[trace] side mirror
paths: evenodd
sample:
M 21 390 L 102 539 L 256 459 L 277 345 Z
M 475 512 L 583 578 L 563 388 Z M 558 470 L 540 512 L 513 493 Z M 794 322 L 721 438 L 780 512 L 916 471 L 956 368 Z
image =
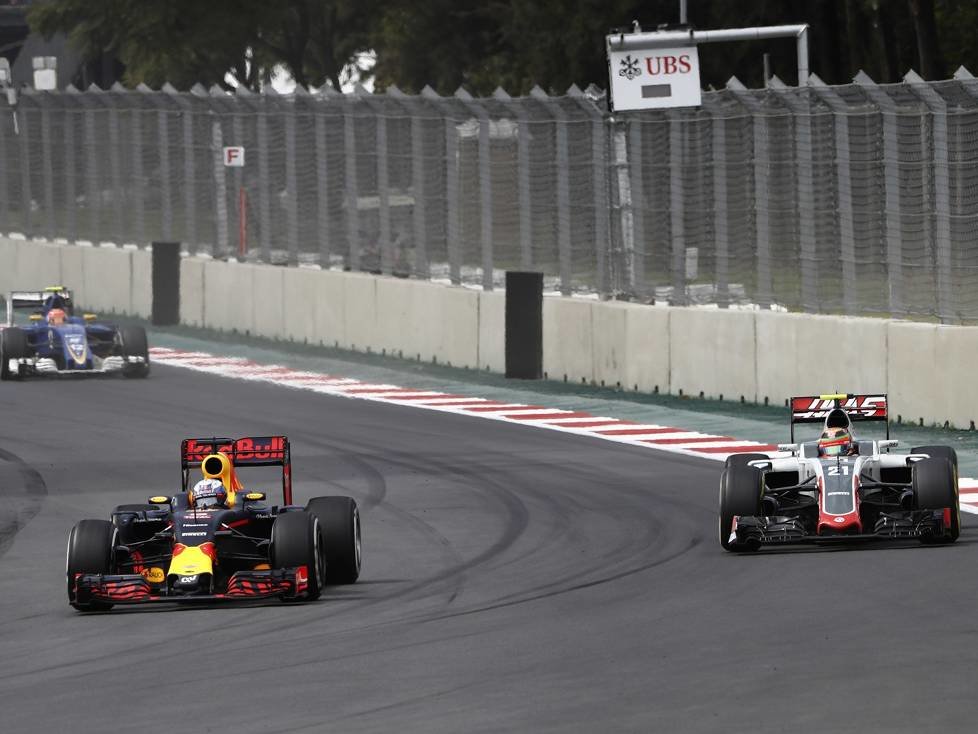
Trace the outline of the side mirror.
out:
M 96 320 L 98 315 L 90 313 L 86 313 L 82 316 L 86 322 L 91 322 Z
M 762 471 L 769 470 L 773 468 L 773 463 L 769 460 L 757 460 L 748 462 L 748 465 Z
M 776 449 L 780 452 L 784 452 L 797 453 L 800 444 L 795 443 L 787 443 L 785 444 L 778 444 Z
M 888 439 L 879 442 L 878 446 L 880 451 L 885 450 L 899 446 L 899 441 L 894 439 Z
M 160 505 L 164 504 L 169 505 L 171 502 L 171 498 L 166 496 L 156 495 L 157 496 L 152 496 L 148 499 L 148 503 L 151 504 Z
M 267 499 L 265 493 L 261 492 L 249 492 L 244 495 L 244 500 L 249 501 L 258 501 Z

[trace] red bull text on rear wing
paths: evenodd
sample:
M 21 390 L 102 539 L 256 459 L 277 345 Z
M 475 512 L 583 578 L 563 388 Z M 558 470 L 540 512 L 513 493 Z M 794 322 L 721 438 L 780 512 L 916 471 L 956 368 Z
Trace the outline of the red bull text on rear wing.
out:
M 181 444 L 182 485 L 185 492 L 190 488 L 190 470 L 197 467 L 211 454 L 223 454 L 230 461 L 233 468 L 268 466 L 281 466 L 283 470 L 283 500 L 287 505 L 292 503 L 291 461 L 289 439 L 284 436 L 265 436 L 263 437 L 245 437 L 236 439 L 212 437 L 184 439 Z

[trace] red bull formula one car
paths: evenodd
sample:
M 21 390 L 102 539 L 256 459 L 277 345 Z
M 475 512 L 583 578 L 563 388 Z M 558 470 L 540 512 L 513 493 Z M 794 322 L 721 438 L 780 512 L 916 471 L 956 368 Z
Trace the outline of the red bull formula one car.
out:
M 285 436 L 266 437 L 185 439 L 181 446 L 182 490 L 179 494 L 152 496 L 146 504 L 120 505 L 108 520 L 88 519 L 80 521 L 70 532 L 67 553 L 67 587 L 69 604 L 81 611 L 106 611 L 116 604 L 138 604 L 162 602 L 209 602 L 279 598 L 288 602 L 317 600 L 326 584 L 348 584 L 357 581 L 361 565 L 361 534 L 357 503 L 347 496 L 313 497 L 305 507 L 293 504 L 290 444 Z M 269 505 L 263 492 L 246 490 L 236 474 L 240 468 L 281 466 L 282 505 Z M 191 469 L 197 466 L 212 485 L 223 488 L 223 494 L 207 504 L 191 490 Z
M 914 446 L 908 454 L 889 453 L 899 442 L 890 439 L 886 395 L 834 394 L 791 398 L 791 443 L 781 445 L 774 459 L 764 454 L 739 454 L 728 458 L 721 476 L 719 508 L 719 542 L 727 551 L 753 551 L 765 546 L 805 543 L 851 542 L 860 540 L 915 539 L 928 544 L 952 543 L 959 537 L 960 521 L 956 452 L 948 446 Z M 886 422 L 885 440 L 856 440 L 852 425 L 867 422 Z M 823 424 L 819 440 L 794 443 L 795 424 Z

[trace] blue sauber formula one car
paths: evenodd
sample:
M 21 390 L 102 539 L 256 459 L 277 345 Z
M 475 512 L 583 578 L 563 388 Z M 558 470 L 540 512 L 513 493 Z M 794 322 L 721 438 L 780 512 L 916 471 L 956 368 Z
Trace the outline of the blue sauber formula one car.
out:
M 145 329 L 139 326 L 121 326 L 97 321 L 94 314 L 75 315 L 71 292 L 60 285 L 41 290 L 9 293 L 6 300 L 6 323 L 0 326 L 0 380 L 13 380 L 24 376 L 105 373 L 120 373 L 127 377 L 146 377 L 151 369 Z

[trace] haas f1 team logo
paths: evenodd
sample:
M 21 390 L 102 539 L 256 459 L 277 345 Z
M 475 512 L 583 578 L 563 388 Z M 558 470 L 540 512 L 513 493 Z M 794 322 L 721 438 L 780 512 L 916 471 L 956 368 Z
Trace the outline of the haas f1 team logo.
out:
M 876 418 L 883 419 L 887 414 L 887 406 L 886 395 L 861 395 L 848 397 L 844 400 L 829 399 L 817 397 L 801 397 L 793 398 L 792 404 L 793 420 L 815 420 L 822 419 L 828 416 L 829 412 L 837 407 L 841 408 L 855 420 Z

